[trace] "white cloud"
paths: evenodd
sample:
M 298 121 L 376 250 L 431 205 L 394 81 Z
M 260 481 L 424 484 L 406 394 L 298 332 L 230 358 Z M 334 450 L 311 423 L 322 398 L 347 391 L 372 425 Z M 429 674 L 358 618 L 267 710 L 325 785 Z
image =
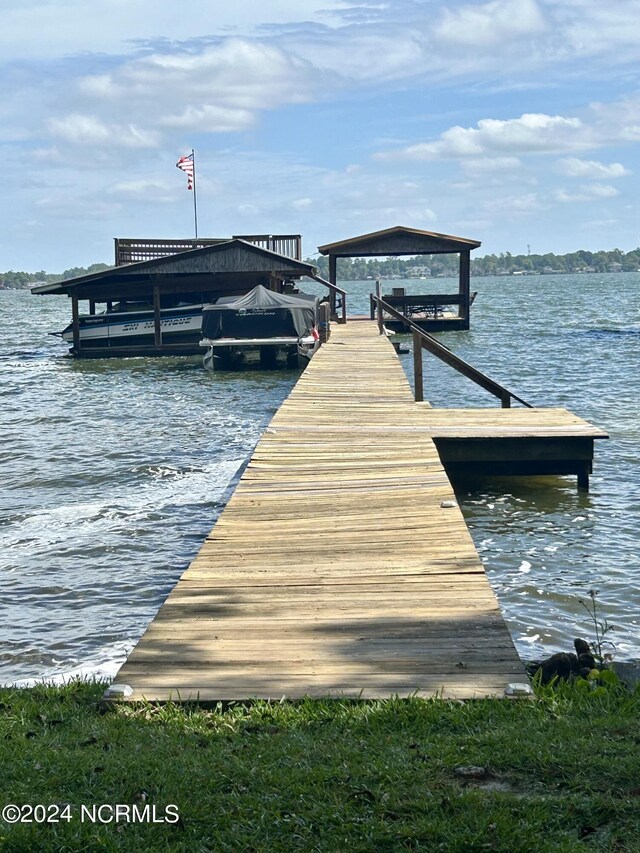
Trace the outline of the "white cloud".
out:
M 312 97 L 314 82 L 308 65 L 276 47 L 239 39 L 230 39 L 217 44 L 154 54 L 122 63 L 109 72 L 84 77 L 78 83 L 77 98 L 80 103 L 91 103 L 92 109 L 116 117 L 123 123 L 140 122 L 157 134 L 168 128 L 208 133 L 244 131 L 253 126 L 260 111 L 272 109 L 288 104 L 304 102 Z
M 634 94 L 609 103 L 594 103 L 590 105 L 590 111 L 598 128 L 600 136 L 604 142 L 616 142 L 631 143 L 640 141 L 640 95 Z
M 411 29 L 395 20 L 390 26 L 354 27 L 347 30 L 327 31 L 320 36 L 284 40 L 284 44 L 311 63 L 318 73 L 328 74 L 334 85 L 338 86 L 355 82 L 376 81 L 384 82 L 415 76 L 434 66 L 434 54 L 428 51 L 427 35 Z
M 638 60 L 638 50 L 640 42 L 640 2 L 636 0 L 617 0 L 613 3 L 603 3 L 596 0 L 574 0 L 570 3 L 565 0 L 554 2 L 547 0 L 555 18 L 566 51 L 573 56 L 590 56 L 594 58 L 605 56 L 614 64 Z
M 42 196 L 34 202 L 34 209 L 51 217 L 62 218 L 73 221 L 78 219 L 99 221 L 118 215 L 122 210 L 118 203 L 112 203 L 86 196 L 79 196 L 77 192 L 56 190 L 55 194 Z
M 228 108 L 211 105 L 204 105 L 200 106 L 189 106 L 179 114 L 164 116 L 159 122 L 163 127 L 178 128 L 189 130 L 195 130 L 202 133 L 232 132 L 246 130 L 254 125 L 256 121 L 255 114 L 249 110 Z
M 621 177 L 632 173 L 620 163 L 605 164 L 597 161 L 588 161 L 573 157 L 560 160 L 558 164 L 562 173 L 570 177 L 593 179 L 609 179 Z
M 167 181 L 143 179 L 119 182 L 110 187 L 108 191 L 110 195 L 121 198 L 127 201 L 140 201 L 144 203 L 150 202 L 163 204 L 176 202 L 176 193 L 169 190 Z
M 344 5 L 342 0 L 305 0 L 302 13 L 300 0 L 234 0 L 228 3 L 205 0 L 190 0 L 188 11 L 177 10 L 176 4 L 158 0 L 54 0 L 3 0 L 0 36 L 0 54 L 5 59 L 31 57 L 38 59 L 85 53 L 89 46 L 92 51 L 114 53 L 130 48 L 132 42 L 146 40 L 152 37 L 157 39 L 186 40 L 193 38 L 195 33 L 208 35 L 255 34 L 263 24 L 286 26 L 303 18 L 320 20 L 332 24 L 340 22 L 335 12 Z
M 154 54 L 123 63 L 111 73 L 86 77 L 80 83 L 80 89 L 95 97 L 134 97 L 157 96 L 165 99 L 172 96 L 186 102 L 203 100 L 208 103 L 253 109 L 269 108 L 285 102 L 302 102 L 309 96 L 308 66 L 277 47 L 241 39 L 229 39 L 217 44 Z
M 504 172 L 519 169 L 522 165 L 522 161 L 516 157 L 503 156 L 505 157 L 485 157 L 481 158 L 464 160 L 461 164 L 465 170 L 471 173 L 483 173 Z
M 539 114 L 524 114 L 520 118 L 507 120 L 481 119 L 475 128 L 452 127 L 443 133 L 438 140 L 409 146 L 400 151 L 377 155 L 382 158 L 397 157 L 405 159 L 426 160 L 491 157 L 497 155 L 511 157 L 518 154 L 537 152 L 554 152 L 590 147 L 589 132 L 578 118 L 569 118 Z
M 619 191 L 614 186 L 603 184 L 582 185 L 577 192 L 569 192 L 563 189 L 556 190 L 553 197 L 560 202 L 580 202 L 613 198 L 619 195 Z
M 62 117 L 49 120 L 48 126 L 52 135 L 67 142 L 80 145 L 94 145 L 114 147 L 145 148 L 158 146 L 159 142 L 158 134 L 152 131 L 144 130 L 133 124 L 124 125 L 114 124 L 107 124 L 95 116 L 73 113 Z
M 535 0 L 493 0 L 484 4 L 465 5 L 455 9 L 445 9 L 440 20 L 433 29 L 433 36 L 436 40 L 463 45 L 472 45 L 476 47 L 487 47 L 502 46 L 510 39 L 542 33 L 546 30 L 544 16 Z
M 485 211 L 494 215 L 498 215 L 502 218 L 509 216 L 526 216 L 538 213 L 546 209 L 549 206 L 539 198 L 538 194 L 534 193 L 526 193 L 501 196 L 486 201 L 482 206 Z

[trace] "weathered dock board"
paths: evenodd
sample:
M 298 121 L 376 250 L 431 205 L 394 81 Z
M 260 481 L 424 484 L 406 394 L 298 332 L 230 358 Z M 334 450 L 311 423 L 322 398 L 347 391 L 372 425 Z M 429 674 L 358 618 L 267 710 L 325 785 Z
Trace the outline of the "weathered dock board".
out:
M 344 696 L 365 698 L 414 695 L 468 698 L 502 694 L 507 683 L 527 679 L 425 423 L 425 409 L 415 404 L 401 365 L 387 339 L 378 335 L 375 323 L 363 322 L 334 327 L 330 342 L 320 350 L 268 427 L 226 508 L 201 549 L 115 678 L 133 689 L 130 700 L 198 699 L 203 702 L 261 697 Z

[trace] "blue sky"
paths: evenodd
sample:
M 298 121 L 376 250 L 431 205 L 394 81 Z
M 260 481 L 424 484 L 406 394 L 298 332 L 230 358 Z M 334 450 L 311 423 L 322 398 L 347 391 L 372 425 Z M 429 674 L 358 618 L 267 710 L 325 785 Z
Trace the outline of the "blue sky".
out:
M 302 233 L 307 256 L 320 244 L 399 224 L 482 240 L 477 253 L 569 252 L 579 249 L 631 249 L 640 245 L 640 0 L 492 0 L 488 2 L 299 0 L 234 0 L 233 4 L 194 0 L 180 9 L 164 0 L 3 0 L 0 34 L 0 137 L 4 166 L 0 232 L 0 269 L 55 270 L 112 259 L 112 237 L 192 237 L 192 196 L 175 164 L 179 156 L 196 148 L 200 236 L 226 236 L 239 233 Z

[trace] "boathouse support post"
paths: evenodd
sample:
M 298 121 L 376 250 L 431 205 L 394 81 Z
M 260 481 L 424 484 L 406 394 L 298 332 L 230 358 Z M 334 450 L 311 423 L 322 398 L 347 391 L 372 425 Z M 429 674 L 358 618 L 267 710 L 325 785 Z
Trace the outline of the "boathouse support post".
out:
M 321 343 L 326 343 L 330 336 L 330 305 L 326 302 L 322 302 L 319 307 L 319 338 Z
M 461 300 L 459 309 L 460 317 L 464 322 L 464 329 L 469 329 L 470 325 L 470 250 L 460 251 L 459 274 L 459 295 Z
M 423 371 L 422 338 L 418 332 L 413 331 L 412 335 L 413 339 L 413 354 L 415 401 L 420 402 L 424 401 Z
M 153 289 L 154 326 L 154 343 L 156 347 L 160 347 L 162 343 L 161 316 L 160 311 L 160 289 L 158 285 L 155 285 Z
M 73 351 L 75 355 L 79 355 L 81 347 L 80 338 L 79 306 L 79 301 L 77 295 L 72 295 L 72 320 L 73 342 Z

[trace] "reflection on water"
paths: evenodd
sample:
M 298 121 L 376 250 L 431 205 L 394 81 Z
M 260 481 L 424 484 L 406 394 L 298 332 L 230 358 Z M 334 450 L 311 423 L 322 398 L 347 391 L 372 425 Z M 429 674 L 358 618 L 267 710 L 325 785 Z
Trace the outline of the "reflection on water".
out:
M 236 476 L 262 431 L 295 382 L 297 372 L 206 373 L 199 358 L 101 360 L 80 362 L 64 357 L 65 345 L 46 334 L 68 322 L 68 300 L 0 291 L 0 479 L 0 606 L 0 682 L 84 671 L 112 673 L 139 636 L 200 545 L 221 510 Z M 456 481 L 455 485 L 465 516 L 520 652 L 528 658 L 570 647 L 574 635 L 589 634 L 589 621 L 579 601 L 597 588 L 603 612 L 615 626 L 619 657 L 640 657 L 638 570 L 640 491 L 638 452 L 640 435 L 636 367 L 640 360 L 640 324 L 628 307 L 637 303 L 638 275 L 537 277 L 533 280 L 477 279 L 472 331 L 438 335 L 454 351 L 539 406 L 566 406 L 609 432 L 612 440 L 598 442 L 590 494 L 578 493 L 573 478 L 500 478 Z M 435 405 L 494 406 L 493 398 L 437 361 L 425 355 L 425 394 Z M 347 283 L 350 311 L 366 313 L 371 283 Z M 416 291 L 430 282 L 407 282 L 406 289 Z M 411 376 L 411 354 L 401 356 Z

